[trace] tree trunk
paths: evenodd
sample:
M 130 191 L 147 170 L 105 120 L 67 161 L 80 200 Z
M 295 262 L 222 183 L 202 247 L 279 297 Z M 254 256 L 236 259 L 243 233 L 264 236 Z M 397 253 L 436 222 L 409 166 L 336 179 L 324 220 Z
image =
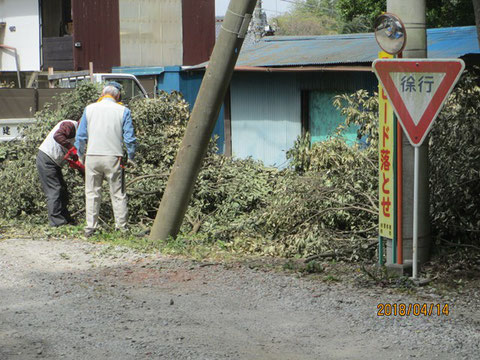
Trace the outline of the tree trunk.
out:
M 479 48 L 480 46 L 480 0 L 472 0 L 474 9 L 476 23 L 477 33 L 477 37 L 479 44 Z

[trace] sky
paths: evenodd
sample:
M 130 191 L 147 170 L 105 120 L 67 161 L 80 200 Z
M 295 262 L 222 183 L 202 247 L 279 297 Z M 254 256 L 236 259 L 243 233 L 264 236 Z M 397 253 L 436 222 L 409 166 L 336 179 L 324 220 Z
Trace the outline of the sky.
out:
M 291 4 L 291 0 L 287 1 L 281 0 L 263 0 L 263 7 L 268 19 L 270 19 L 288 10 Z M 228 7 L 230 0 L 215 0 L 216 8 L 216 16 L 224 16 Z

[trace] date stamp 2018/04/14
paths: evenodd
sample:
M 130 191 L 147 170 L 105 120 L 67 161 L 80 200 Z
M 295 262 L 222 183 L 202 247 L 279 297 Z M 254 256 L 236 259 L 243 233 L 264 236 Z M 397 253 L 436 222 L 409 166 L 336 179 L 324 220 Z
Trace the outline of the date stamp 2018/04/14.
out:
M 403 303 L 379 303 L 377 306 L 377 316 L 435 316 L 449 316 L 450 312 L 449 305 L 448 303 L 442 304 L 436 303 L 438 304 L 430 303 L 431 304 L 423 303 L 411 303 L 407 304 Z

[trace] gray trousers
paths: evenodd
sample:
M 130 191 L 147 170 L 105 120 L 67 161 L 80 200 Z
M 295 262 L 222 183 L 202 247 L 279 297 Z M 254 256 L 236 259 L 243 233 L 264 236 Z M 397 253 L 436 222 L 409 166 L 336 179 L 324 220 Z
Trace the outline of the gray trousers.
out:
M 71 221 L 70 215 L 67 209 L 68 201 L 68 197 L 67 186 L 65 182 L 60 168 L 50 157 L 40 150 L 39 150 L 37 155 L 36 162 L 37 167 L 41 184 L 47 200 L 47 207 L 49 223 L 52 226 L 59 226 L 64 225 Z
M 87 225 L 85 229 L 87 233 L 93 232 L 98 226 L 98 218 L 101 202 L 101 195 L 102 185 L 104 178 L 109 182 L 110 194 L 115 220 L 116 229 L 125 229 L 127 225 L 127 200 L 126 193 L 122 190 L 123 170 L 120 165 L 122 159 L 117 156 L 113 156 L 87 155 L 85 161 L 86 173 L 85 184 L 86 206 L 86 219 Z

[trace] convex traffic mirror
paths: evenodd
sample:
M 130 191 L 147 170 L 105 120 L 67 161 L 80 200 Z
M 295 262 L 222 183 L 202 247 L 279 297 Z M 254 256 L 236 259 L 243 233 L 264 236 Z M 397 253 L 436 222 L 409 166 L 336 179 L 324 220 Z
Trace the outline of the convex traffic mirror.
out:
M 375 38 L 380 47 L 386 52 L 390 54 L 395 55 L 402 51 L 406 44 L 406 30 L 404 25 L 398 16 L 390 13 L 385 13 L 376 18 L 375 24 Z

